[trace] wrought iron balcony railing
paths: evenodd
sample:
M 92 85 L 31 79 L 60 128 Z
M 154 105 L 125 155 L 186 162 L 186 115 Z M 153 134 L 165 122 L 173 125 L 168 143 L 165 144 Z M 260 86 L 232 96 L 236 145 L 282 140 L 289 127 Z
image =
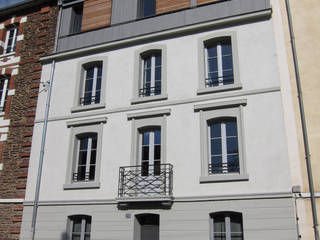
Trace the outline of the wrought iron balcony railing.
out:
M 156 87 L 141 88 L 139 91 L 139 96 L 142 97 L 150 96 L 159 95 L 161 94 L 161 86 L 154 86 Z
M 81 97 L 80 100 L 80 105 L 83 105 L 81 106 L 85 105 L 96 104 L 100 102 L 100 96 L 88 96 L 84 97 Z
M 205 86 L 207 87 L 211 87 L 218 86 L 221 82 L 224 85 L 232 84 L 234 83 L 234 79 L 233 75 L 223 75 L 225 76 L 217 77 L 210 77 L 205 79 Z
M 119 179 L 118 194 L 119 198 L 142 197 L 165 197 L 172 196 L 172 188 L 173 166 L 170 164 L 162 164 L 158 165 L 149 165 L 149 170 L 146 175 L 145 167 L 140 166 L 132 166 L 120 167 L 119 172 Z
M 237 162 L 230 162 L 226 163 L 219 163 L 209 164 L 208 168 L 209 174 L 217 174 L 234 173 L 239 173 L 239 163 Z

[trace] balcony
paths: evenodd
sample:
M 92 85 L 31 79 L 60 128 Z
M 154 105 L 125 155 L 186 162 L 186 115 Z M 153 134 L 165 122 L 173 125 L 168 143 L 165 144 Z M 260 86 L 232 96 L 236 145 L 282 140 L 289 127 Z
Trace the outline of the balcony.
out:
M 148 202 L 154 204 L 159 204 L 163 206 L 171 206 L 172 198 L 172 188 L 173 166 L 170 164 L 158 164 L 154 165 L 146 165 L 130 166 L 120 167 L 119 172 L 118 199 L 118 207 L 128 207 L 129 204 L 139 205 L 143 204 L 145 207 Z

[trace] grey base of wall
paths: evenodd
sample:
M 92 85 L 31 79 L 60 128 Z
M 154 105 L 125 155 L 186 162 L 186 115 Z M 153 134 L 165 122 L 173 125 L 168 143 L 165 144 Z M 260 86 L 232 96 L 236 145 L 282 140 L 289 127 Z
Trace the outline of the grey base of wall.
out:
M 159 214 L 160 218 L 160 239 L 173 240 L 177 240 L 181 239 L 186 240 L 208 240 L 210 232 L 210 213 L 225 211 L 232 211 L 242 213 L 243 219 L 243 232 L 245 240 L 292 240 L 297 238 L 294 210 L 292 198 L 275 198 L 271 199 L 253 199 L 233 200 L 174 202 L 170 210 L 157 209 L 119 210 L 116 203 L 105 204 L 79 205 L 74 204 L 50 206 L 39 206 L 36 230 L 36 239 L 41 240 L 56 239 L 66 239 L 67 220 L 69 215 L 83 214 L 92 216 L 91 240 L 132 240 L 134 232 L 134 219 L 136 214 L 147 213 Z M 25 240 L 30 239 L 30 231 L 32 212 L 32 206 L 24 206 L 22 229 L 20 239 Z

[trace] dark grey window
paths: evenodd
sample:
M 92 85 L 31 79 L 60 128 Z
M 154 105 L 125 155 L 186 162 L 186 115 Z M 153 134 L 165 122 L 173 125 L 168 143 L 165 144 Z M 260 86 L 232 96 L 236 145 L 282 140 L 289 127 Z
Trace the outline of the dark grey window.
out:
M 211 87 L 225 85 L 234 84 L 233 63 L 232 58 L 232 54 L 231 37 L 225 37 L 223 38 L 219 38 L 212 41 L 212 40 L 205 43 L 206 67 L 206 79 L 205 83 L 206 87 Z
M 134 240 L 159 240 L 159 215 L 157 214 L 139 214 L 135 216 L 134 233 Z
M 139 0 L 138 13 L 138 17 L 140 17 L 141 18 L 155 15 L 156 11 L 156 0 Z
M 76 33 L 81 32 L 82 19 L 83 11 L 83 2 L 72 7 L 71 23 L 70 26 L 70 33 Z
M 73 177 L 73 181 L 76 182 L 82 181 L 83 182 L 94 181 L 95 179 L 96 164 L 97 146 L 97 133 L 91 133 L 89 134 L 88 134 L 77 136 L 77 155 L 78 153 L 77 159 L 74 170 Z
M 90 240 L 91 226 L 91 216 L 85 215 L 71 215 L 73 216 L 69 216 L 69 235 L 68 240 Z
M 209 140 L 209 147 L 210 153 L 209 160 L 210 158 L 209 170 L 209 174 L 234 173 L 239 173 L 239 159 L 238 140 L 237 123 L 236 118 L 228 118 L 224 119 L 221 119 L 208 122 Z
M 100 103 L 101 95 L 101 90 L 102 68 L 102 64 L 103 63 L 100 62 L 92 64 L 92 63 L 85 66 L 84 67 L 83 81 L 80 100 L 80 105 L 87 105 L 96 104 Z
M 233 212 L 219 212 L 215 213 L 210 213 L 211 226 L 210 226 L 212 230 L 211 233 L 210 240 L 243 240 L 242 214 L 241 213 Z
M 5 44 L 4 50 L 4 54 L 7 54 L 15 51 L 17 38 L 18 30 L 18 26 L 14 25 L 12 26 L 7 28 Z

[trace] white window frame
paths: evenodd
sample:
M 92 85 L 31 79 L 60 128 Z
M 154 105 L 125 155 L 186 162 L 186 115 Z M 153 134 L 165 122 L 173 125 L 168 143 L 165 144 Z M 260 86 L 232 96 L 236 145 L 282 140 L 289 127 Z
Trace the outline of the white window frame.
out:
M 199 78 L 199 86 L 197 92 L 198 95 L 203 94 L 207 94 L 226 91 L 234 90 L 238 90 L 242 88 L 242 85 L 240 81 L 239 63 L 238 50 L 238 44 L 236 32 L 233 31 L 229 32 L 222 31 L 224 32 L 219 32 L 213 33 L 203 37 L 198 40 L 198 56 Z M 208 77 L 208 59 L 207 48 L 214 43 L 218 43 L 221 40 L 225 39 L 229 38 L 231 42 L 232 52 L 233 76 L 234 82 L 231 84 L 223 85 L 222 83 L 217 86 L 207 87 L 206 88 L 205 81 Z M 221 76 L 223 71 L 222 63 L 221 46 L 220 44 L 220 56 L 218 53 L 217 57 L 220 58 L 220 62 L 218 58 L 218 68 L 219 76 Z
M 131 100 L 131 104 L 136 104 L 154 101 L 166 100 L 168 98 L 167 91 L 167 50 L 165 45 L 149 45 L 151 46 L 146 46 L 142 48 L 135 51 L 134 74 L 134 78 L 133 97 Z M 155 53 L 160 53 L 161 57 L 161 94 L 156 95 L 144 96 L 140 96 L 140 88 L 142 88 L 144 83 L 144 56 L 151 56 Z M 152 71 L 155 76 L 155 66 L 151 72 L 152 74 Z
M 0 81 L 4 80 L 3 88 L 1 90 L 2 92 L 0 102 L 0 112 L 4 112 L 5 110 L 5 105 L 8 91 L 9 83 L 9 77 L 2 77 L 4 78 L 0 78 Z
M 15 25 L 8 27 L 6 30 L 6 37 L 4 50 L 4 54 L 8 54 L 16 52 L 15 51 L 16 43 L 17 41 L 18 27 L 17 25 Z M 9 39 L 10 33 L 11 31 L 15 31 L 13 33 L 13 40 L 10 46 L 9 45 Z M 9 52 L 8 50 L 9 48 Z
M 83 106 L 95 104 L 99 104 L 101 100 L 101 88 L 100 91 L 100 98 L 99 103 L 95 103 L 95 101 L 92 101 L 93 97 L 96 97 L 97 87 L 98 72 L 99 67 L 101 67 L 101 72 L 102 70 L 102 64 L 99 62 L 95 62 L 97 63 L 92 63 L 92 65 L 86 66 L 84 66 L 84 72 L 81 87 L 81 98 L 78 100 L 80 101 L 79 105 Z M 87 73 L 88 69 L 90 69 L 93 68 L 93 80 L 91 92 L 92 92 L 91 97 L 90 104 L 87 104 L 81 103 L 81 99 L 84 99 L 83 101 L 85 102 L 85 90 L 87 78 Z M 102 72 L 100 77 L 101 79 L 101 85 L 102 83 Z
M 105 108 L 106 104 L 105 103 L 106 81 L 107 77 L 107 60 L 108 60 L 106 56 L 98 56 L 96 57 L 86 58 L 83 60 L 79 61 L 77 67 L 75 92 L 74 99 L 74 103 L 72 108 L 71 109 L 71 113 L 75 113 L 77 112 L 94 110 L 98 109 Z M 100 65 L 101 63 L 102 69 L 101 79 L 100 102 L 98 103 L 94 103 L 86 105 L 81 105 L 80 102 L 80 98 L 84 96 L 84 85 L 86 77 L 86 68 L 91 67 L 96 65 Z
M 201 164 L 201 175 L 199 179 L 200 183 L 216 182 L 237 181 L 245 181 L 250 180 L 246 170 L 245 141 L 243 133 L 244 126 L 243 125 L 243 108 L 247 103 L 246 99 L 239 99 L 239 100 L 195 105 L 194 107 L 194 111 L 199 112 L 200 118 L 200 136 Z M 216 119 L 221 119 L 223 118 L 235 118 L 237 123 L 238 140 L 239 162 L 239 172 L 235 173 L 227 172 L 219 174 L 209 174 L 209 163 L 211 162 L 210 155 L 210 136 L 208 130 L 208 125 Z
M 215 215 L 218 216 L 218 215 L 223 216 L 224 216 L 225 230 L 225 232 L 218 232 L 221 233 L 225 233 L 225 239 L 228 240 L 232 240 L 232 233 L 234 232 L 231 232 L 231 221 L 232 215 L 237 215 L 241 216 L 241 225 L 242 227 L 243 225 L 243 221 L 242 214 L 237 212 L 219 212 L 215 213 L 211 213 L 210 216 L 210 230 L 211 228 L 210 235 L 210 240 L 215 240 L 215 233 L 217 233 L 214 229 L 214 221 Z M 244 239 L 243 235 L 243 226 L 242 228 L 242 230 L 240 234 L 242 235 L 242 239 Z
M 107 118 L 103 117 L 104 118 L 96 118 L 92 119 L 71 121 L 67 122 L 67 127 L 71 129 L 70 134 L 69 152 L 67 162 L 68 162 L 66 176 L 66 182 L 63 187 L 66 190 L 70 189 L 95 188 L 100 188 L 100 175 L 101 165 L 102 145 L 103 125 L 107 122 Z M 85 136 L 93 133 L 97 134 L 97 139 L 96 160 L 94 181 L 73 181 L 73 174 L 77 166 L 79 160 L 78 156 L 79 152 L 79 136 Z
M 92 219 L 92 217 L 88 215 L 73 215 L 68 217 L 69 222 L 68 227 L 68 231 L 69 235 L 68 240 L 72 240 L 74 234 L 77 234 L 78 237 L 80 233 L 80 240 L 84 240 L 85 238 L 85 234 L 87 234 L 89 233 L 90 239 L 91 237 Z M 73 232 L 74 223 L 75 219 L 81 219 L 81 227 L 80 232 Z M 91 224 L 90 232 L 89 232 L 85 232 L 86 226 L 87 223 L 88 225 L 88 220 L 90 220 L 90 226 Z

